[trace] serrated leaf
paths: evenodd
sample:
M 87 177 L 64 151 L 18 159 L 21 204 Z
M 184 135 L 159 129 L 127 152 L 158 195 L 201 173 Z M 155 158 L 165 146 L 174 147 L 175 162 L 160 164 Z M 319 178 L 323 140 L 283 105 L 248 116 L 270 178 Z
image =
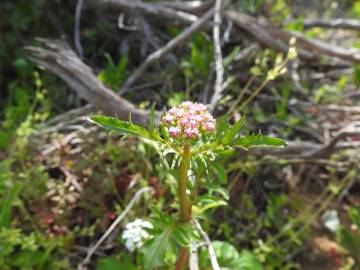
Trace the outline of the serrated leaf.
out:
M 282 139 L 273 137 L 265 136 L 264 136 L 260 134 L 254 135 L 256 134 L 253 135 L 243 136 L 236 139 L 231 142 L 232 147 L 233 146 L 239 146 L 244 148 L 248 148 L 262 146 L 278 147 L 282 146 L 286 146 L 288 144 Z
M 144 270 L 151 270 L 157 267 L 164 265 L 164 260 L 166 253 L 168 250 L 172 250 L 172 247 L 169 240 L 174 228 L 173 226 L 169 226 L 161 233 L 150 240 L 142 247 L 142 251 L 144 254 Z
M 241 117 L 231 128 L 224 138 L 223 138 L 222 142 L 223 144 L 227 144 L 231 142 L 231 141 L 237 134 L 245 122 L 245 117 Z
M 106 129 L 107 130 L 112 131 L 110 130 L 116 131 L 122 134 L 129 135 L 134 135 L 149 138 L 150 136 L 149 132 L 144 128 L 135 124 L 125 121 L 116 118 L 99 115 L 95 115 L 88 118 L 89 121 L 98 125 Z

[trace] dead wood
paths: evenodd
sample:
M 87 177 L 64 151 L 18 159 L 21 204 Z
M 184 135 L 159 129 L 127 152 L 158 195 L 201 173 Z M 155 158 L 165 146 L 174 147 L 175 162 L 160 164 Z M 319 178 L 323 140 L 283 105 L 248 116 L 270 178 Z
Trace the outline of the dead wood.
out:
M 111 90 L 107 88 L 101 83 L 93 72 L 91 68 L 81 61 L 67 44 L 62 41 L 46 39 L 38 39 L 42 46 L 42 47 L 26 47 L 31 56 L 29 58 L 41 67 L 43 67 L 52 72 L 66 82 L 71 89 L 75 91 L 82 98 L 91 104 L 97 109 L 102 111 L 110 115 L 118 117 L 122 119 L 127 119 L 131 111 L 133 121 L 140 124 L 147 124 L 149 112 L 146 110 L 138 109 L 130 102 L 120 97 Z M 157 113 L 157 121 L 159 117 L 159 113 Z

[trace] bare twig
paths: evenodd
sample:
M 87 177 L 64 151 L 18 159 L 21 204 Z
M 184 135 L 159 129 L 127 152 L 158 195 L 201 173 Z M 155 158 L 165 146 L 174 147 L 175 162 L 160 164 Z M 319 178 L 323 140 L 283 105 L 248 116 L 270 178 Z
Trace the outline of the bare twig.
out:
M 181 33 L 177 36 L 171 40 L 163 47 L 151 54 L 147 58 L 134 72 L 127 80 L 121 88 L 118 94 L 123 94 L 128 91 L 135 81 L 139 79 L 147 69 L 150 66 L 154 63 L 160 60 L 171 51 L 175 48 L 181 44 L 196 31 L 202 27 L 212 16 L 214 12 L 214 9 L 210 9 L 207 13 L 204 14 L 201 18 L 194 22 L 191 26 L 187 28 Z
M 191 249 L 189 259 L 189 269 L 192 270 L 199 270 L 199 263 L 198 250 L 198 246 L 195 244 L 194 243 L 191 247 Z
M 203 12 L 210 8 L 213 4 L 215 0 L 210 0 L 202 1 L 198 0 L 194 0 L 192 1 L 163 1 L 159 3 L 160 5 L 168 7 L 177 10 L 179 10 L 190 13 L 195 13 L 195 14 Z
M 132 208 L 134 204 L 138 201 L 143 193 L 151 192 L 154 189 L 150 187 L 145 187 L 137 191 L 137 192 L 124 210 L 116 219 L 102 236 L 96 243 L 94 246 L 93 246 L 88 250 L 86 258 L 83 260 L 82 265 L 83 266 L 89 263 L 90 260 L 92 256 L 96 250 L 106 239 L 113 231 L 116 227 L 122 220 Z
M 76 7 L 75 16 L 74 35 L 74 41 L 76 50 L 78 55 L 80 59 L 83 59 L 83 49 L 81 44 L 80 35 L 81 14 L 81 12 L 83 5 L 84 0 L 78 0 Z
M 331 154 L 340 140 L 344 139 L 346 137 L 354 135 L 359 135 L 360 133 L 360 124 L 356 122 L 354 122 L 349 125 L 338 132 L 334 138 L 332 138 L 330 142 L 322 147 L 318 149 L 315 149 L 305 154 L 304 157 L 310 158 L 328 157 L 326 156 L 332 155 Z
M 303 24 L 305 29 L 312 28 L 312 27 L 331 28 L 339 29 L 356 30 L 360 30 L 360 21 L 355 19 L 339 18 L 337 19 L 306 19 Z
M 192 218 L 192 222 L 199 233 L 203 239 L 207 247 L 211 263 L 213 270 L 221 270 L 221 269 L 218 263 L 214 249 L 208 236 L 204 230 L 202 228 L 200 224 L 196 219 Z
M 87 3 L 90 6 L 97 8 L 107 8 L 112 11 L 116 12 L 126 10 L 131 11 L 135 11 L 143 13 L 154 16 L 159 16 L 167 18 L 175 22 L 176 21 L 180 22 L 184 24 L 194 23 L 198 18 L 197 16 L 180 10 L 176 10 L 157 3 L 145 3 L 141 1 L 117 0 L 88 0 Z
M 224 71 L 221 47 L 220 33 L 221 23 L 221 17 L 220 13 L 222 5 L 222 0 L 216 0 L 215 5 L 214 22 L 213 31 L 214 49 L 215 53 L 214 57 L 215 61 L 215 66 L 216 76 L 214 88 L 214 93 L 211 100 L 210 105 L 210 109 L 213 111 L 217 103 L 221 98 L 221 94 L 223 90 L 223 83 Z

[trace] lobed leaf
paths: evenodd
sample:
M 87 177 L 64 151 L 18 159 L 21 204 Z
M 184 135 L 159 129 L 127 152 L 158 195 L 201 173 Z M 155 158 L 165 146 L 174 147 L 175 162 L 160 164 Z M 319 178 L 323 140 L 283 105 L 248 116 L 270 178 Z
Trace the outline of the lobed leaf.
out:
M 145 128 L 141 126 L 134 124 L 131 120 L 131 114 L 129 114 L 129 121 L 124 121 L 113 117 L 109 117 L 101 115 L 95 115 L 88 118 L 89 121 L 109 131 L 114 131 L 124 135 L 132 135 L 153 140 L 153 141 L 162 142 L 164 141 L 156 130 L 154 126 L 154 122 L 153 117 L 154 112 L 153 109 L 151 114 L 150 123 L 150 132 Z
M 140 126 L 127 121 L 124 121 L 113 117 L 109 117 L 100 115 L 95 115 L 88 118 L 89 121 L 96 124 L 101 127 L 102 127 L 107 130 L 112 131 L 112 130 L 120 133 L 126 135 L 133 135 L 140 136 L 148 138 L 150 135 L 148 131 L 144 128 Z
M 142 251 L 144 255 L 144 270 L 151 270 L 157 267 L 164 265 L 164 259 L 167 251 L 172 250 L 170 242 L 170 238 L 173 232 L 174 226 L 169 226 L 160 234 L 155 236 L 150 240 L 143 246 Z
M 237 146 L 242 147 L 247 149 L 248 148 L 262 146 L 278 147 L 287 145 L 287 142 L 282 139 L 273 137 L 265 136 L 264 136 L 260 134 L 254 134 L 252 135 L 251 135 L 240 137 L 232 141 L 231 144 L 233 146 Z

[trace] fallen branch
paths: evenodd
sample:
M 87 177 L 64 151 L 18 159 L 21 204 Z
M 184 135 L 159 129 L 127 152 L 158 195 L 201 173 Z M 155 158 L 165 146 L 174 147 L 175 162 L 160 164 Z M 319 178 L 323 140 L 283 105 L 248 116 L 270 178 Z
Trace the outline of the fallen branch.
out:
M 165 17 L 169 19 L 174 22 L 177 21 L 182 23 L 187 24 L 195 22 L 198 18 L 197 16 L 180 10 L 176 10 L 157 3 L 145 3 L 141 1 L 117 0 L 88 0 L 88 6 L 98 9 L 98 8 L 102 8 L 117 12 L 120 11 L 128 11 L 139 12 L 156 17 Z
M 256 40 L 259 43 L 264 46 L 268 47 L 285 54 L 288 52 L 289 47 L 288 42 L 284 43 L 284 41 L 275 38 L 269 32 L 267 28 L 257 22 L 257 20 L 245 14 L 234 11 L 226 11 L 224 14 L 227 19 L 233 21 L 235 26 L 236 26 L 248 34 Z M 298 53 L 300 58 L 306 61 L 312 62 L 319 58 L 317 56 L 307 51 L 300 50 Z
M 314 62 L 319 61 L 319 56 L 324 55 L 334 57 L 354 63 L 360 63 L 360 53 L 358 50 L 345 48 L 331 44 L 315 39 L 311 39 L 304 36 L 299 33 L 290 32 L 275 28 L 268 24 L 261 22 L 255 18 L 239 12 L 231 10 L 228 10 L 223 13 L 227 19 L 233 21 L 238 28 L 255 39 L 256 42 L 280 52 L 287 53 L 289 47 L 288 43 L 292 36 L 298 39 L 297 45 L 298 47 L 298 54 L 300 58 L 308 62 Z M 192 23 L 199 18 L 195 15 L 175 8 L 182 9 L 178 5 L 174 5 L 170 8 L 161 3 L 144 3 L 140 1 L 112 0 L 92 0 L 87 2 L 91 6 L 98 8 L 108 8 L 115 11 L 119 10 L 124 11 L 135 11 L 154 16 L 166 18 L 172 23 L 180 22 L 184 24 Z
M 274 27 L 245 14 L 234 11 L 226 11 L 225 15 L 228 19 L 233 21 L 236 26 L 247 33 L 260 43 L 268 47 L 283 53 L 288 51 L 289 46 L 287 45 L 292 37 L 295 37 L 297 41 L 297 46 L 299 50 L 299 57 L 306 61 L 312 62 L 319 60 L 319 56 L 324 55 L 334 57 L 354 63 L 360 63 L 360 50 L 345 48 L 324 42 L 320 40 L 308 38 L 300 33 L 285 31 Z
M 65 81 L 72 90 L 76 91 L 79 96 L 92 104 L 95 108 L 113 116 L 116 116 L 122 119 L 127 119 L 130 111 L 134 122 L 145 125 L 148 123 L 149 116 L 149 111 L 136 108 L 133 104 L 122 98 L 112 91 L 104 86 L 93 73 L 90 67 L 83 63 L 66 43 L 58 40 L 38 39 L 38 40 L 44 47 L 25 47 L 31 55 L 29 58 L 38 65 L 47 69 Z M 157 112 L 155 121 L 159 121 L 159 117 L 160 113 Z

